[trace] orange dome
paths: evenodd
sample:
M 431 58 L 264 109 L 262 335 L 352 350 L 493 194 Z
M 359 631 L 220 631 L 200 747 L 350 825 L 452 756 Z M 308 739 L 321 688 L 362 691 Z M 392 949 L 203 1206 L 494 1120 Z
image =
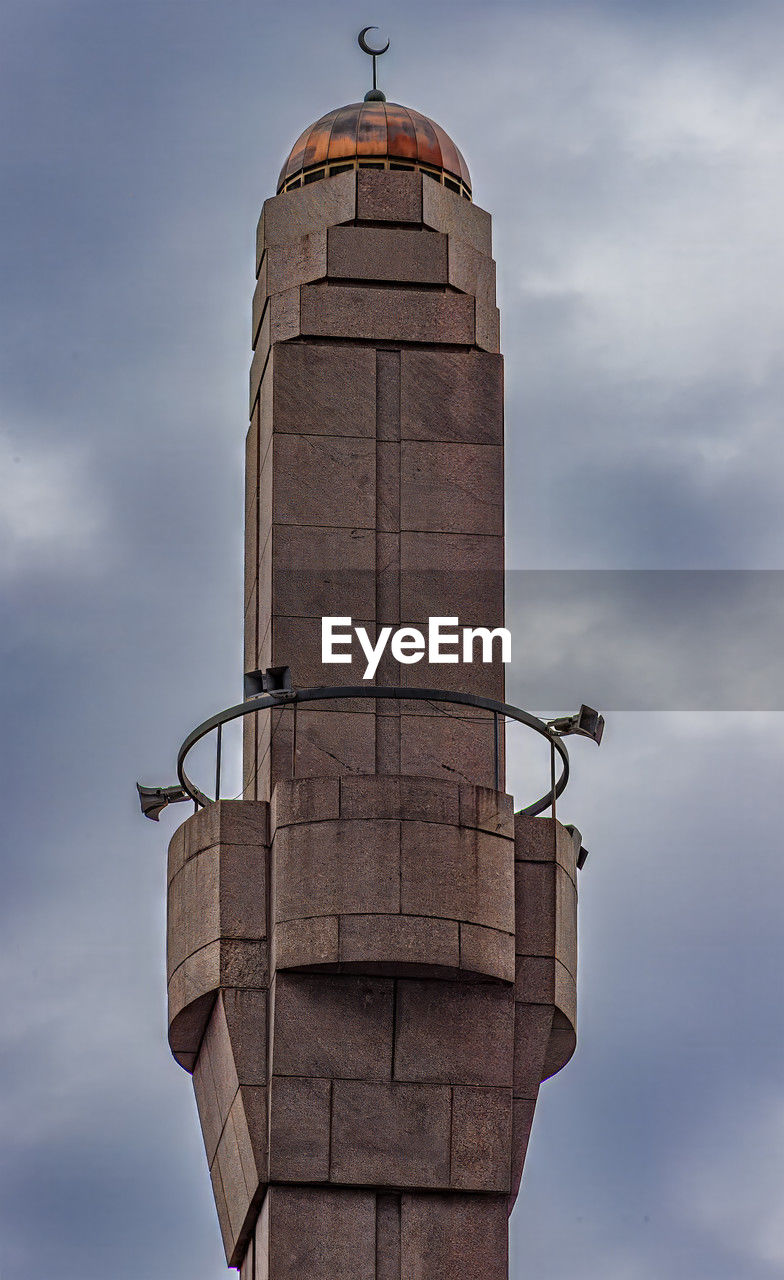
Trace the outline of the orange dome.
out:
M 469 171 L 461 153 L 443 129 L 433 121 L 412 109 L 378 100 L 372 100 L 342 107 L 327 114 L 306 129 L 295 144 L 282 168 L 277 189 L 279 193 L 351 168 L 362 167 L 421 170 L 471 199 L 471 185 Z

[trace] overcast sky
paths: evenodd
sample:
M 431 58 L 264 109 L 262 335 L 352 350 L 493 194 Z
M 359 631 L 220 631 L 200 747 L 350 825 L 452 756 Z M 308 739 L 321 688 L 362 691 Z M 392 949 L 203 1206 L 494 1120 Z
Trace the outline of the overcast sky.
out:
M 354 42 L 358 28 L 375 20 L 393 40 L 379 73 L 389 97 L 436 117 L 466 154 L 478 203 L 493 212 L 507 384 L 508 563 L 516 570 L 781 570 L 784 533 L 784 207 L 784 9 L 748 0 L 623 3 L 438 3 L 266 5 L 256 0 L 5 0 L 0 15 L 1 218 L 0 531 L 3 847 L 0 946 L 0 1280 L 218 1280 L 226 1272 L 190 1084 L 165 1047 L 163 864 L 176 808 L 155 827 L 140 818 L 133 783 L 173 781 L 176 748 L 191 726 L 240 695 L 243 464 L 255 223 L 290 145 L 311 119 L 364 93 L 370 68 Z M 784 1272 L 784 1112 L 780 811 L 784 726 L 759 689 L 723 700 L 717 677 L 714 710 L 686 710 L 687 673 L 715 660 L 714 628 L 724 614 L 724 672 L 775 666 L 781 648 L 737 592 L 699 616 L 683 641 L 654 607 L 630 621 L 622 606 L 603 620 L 628 687 L 637 670 L 655 714 L 611 708 L 603 746 L 577 742 L 564 816 L 578 823 L 591 854 L 581 880 L 580 1047 L 570 1066 L 543 1087 L 513 1229 L 513 1280 L 770 1280 Z M 573 612 L 572 650 L 604 650 L 583 607 Z M 509 779 L 523 803 L 531 780 L 521 748 Z

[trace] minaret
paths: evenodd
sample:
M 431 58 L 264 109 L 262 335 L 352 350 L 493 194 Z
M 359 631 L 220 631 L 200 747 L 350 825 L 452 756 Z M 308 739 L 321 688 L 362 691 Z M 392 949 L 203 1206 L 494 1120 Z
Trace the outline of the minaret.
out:
M 504 788 L 503 665 L 498 643 L 436 663 L 409 632 L 385 653 L 371 681 L 356 635 L 347 661 L 323 662 L 324 618 L 376 637 L 443 618 L 491 631 L 503 625 L 503 380 L 490 216 L 474 203 L 466 161 L 441 126 L 413 110 L 386 102 L 376 89 L 366 101 L 332 111 L 303 132 L 284 164 L 276 195 L 264 204 L 258 229 L 247 459 L 245 635 L 249 701 L 245 705 L 244 800 L 205 803 L 175 833 L 169 852 L 168 982 L 171 1049 L 193 1080 L 227 1261 L 247 1280 L 507 1280 L 507 1217 L 516 1197 L 540 1081 L 563 1067 L 575 1046 L 576 863 L 581 841 L 554 819 L 517 814 Z M 298 695 L 321 686 L 356 690 L 344 699 Z

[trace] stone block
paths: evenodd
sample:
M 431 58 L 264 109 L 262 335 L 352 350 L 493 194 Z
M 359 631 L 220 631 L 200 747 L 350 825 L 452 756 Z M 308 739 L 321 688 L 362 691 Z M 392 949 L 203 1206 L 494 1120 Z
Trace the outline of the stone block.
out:
M 456 237 L 449 237 L 449 283 L 453 287 L 471 295 L 476 299 L 476 344 L 482 350 L 497 354 L 500 346 L 500 315 L 496 302 L 496 274 L 494 261 L 468 243 Z
M 367 773 L 375 767 L 375 717 L 372 711 L 364 712 L 317 710 L 306 707 L 299 710 L 297 716 L 295 772 L 298 777 L 342 776 L 346 773 Z M 273 746 L 272 775 L 273 782 L 292 776 L 293 743 L 293 718 L 289 712 L 276 734 Z
M 239 1087 L 239 1082 L 233 1049 L 226 1019 L 222 993 L 219 992 L 202 1044 L 197 1065 L 201 1068 L 203 1058 L 211 1081 L 217 1110 L 218 1134 L 219 1138 Z M 208 1160 L 211 1160 L 217 1145 L 217 1140 L 211 1154 L 208 1150 Z M 196 1073 L 194 1073 L 194 1087 L 196 1087 Z M 208 1137 L 205 1131 L 205 1146 Z
M 268 849 L 266 845 L 223 845 L 220 850 L 219 915 L 221 936 L 229 938 L 262 939 L 267 937 L 266 918 L 266 870 Z
M 371 966 L 369 972 L 406 973 L 424 967 L 435 970 L 458 969 L 460 962 L 459 927 L 456 921 L 398 915 L 349 915 L 341 918 L 340 933 L 340 961 L 342 965 Z M 514 974 L 514 952 L 512 939 L 512 974 Z
M 528 956 L 516 955 L 515 999 L 527 1003 L 537 1003 L 553 1005 L 567 1016 L 572 1025 L 576 1025 L 576 982 L 573 976 L 560 961 L 551 957 Z
M 310 823 L 339 818 L 341 814 L 341 781 L 336 778 L 297 778 L 278 782 L 272 797 L 271 810 L 271 828 L 273 833 L 280 827 L 303 823 Z
M 407 714 L 400 717 L 400 768 L 403 773 L 424 775 L 439 779 L 449 779 L 492 786 L 495 780 L 492 730 L 487 721 L 473 717 L 462 719 L 449 715 L 421 715 Z M 428 914 L 413 908 L 413 914 Z M 500 776 L 503 785 L 503 767 Z
M 247 1191 L 251 1200 L 257 1202 L 261 1191 L 268 1178 L 268 1161 L 266 1087 L 246 1088 L 240 1090 L 232 1105 L 226 1125 L 233 1125 L 241 1165 Z
M 259 274 L 259 282 L 265 276 L 266 292 L 270 296 L 296 288 L 302 284 L 325 278 L 327 274 L 327 229 L 323 229 L 309 233 L 283 245 L 269 247 L 265 256 L 266 270 Z
M 486 975 L 505 982 L 515 982 L 515 935 L 469 923 L 460 923 L 460 968 L 470 973 Z
M 510 1188 L 510 1160 L 512 1133 L 512 1088 L 481 1088 L 460 1086 L 453 1089 L 452 1120 L 451 1175 L 452 1188 L 468 1191 L 509 1193 Z
M 344 776 L 340 783 L 340 816 L 346 818 L 375 818 L 415 820 L 459 825 L 459 789 L 457 783 L 422 777 L 397 775 L 387 776 L 372 774 L 368 776 Z
M 573 1056 L 577 1044 L 575 1028 L 560 1011 L 556 1010 L 553 1018 L 553 1022 L 542 1071 L 542 1080 L 547 1079 L 562 1069 Z
M 266 986 L 268 981 L 268 949 L 265 941 L 226 938 L 222 940 L 220 946 L 220 985 L 226 987 L 251 988 L 261 988 Z
M 504 431 L 503 386 L 503 364 L 501 356 L 481 351 L 452 351 L 406 348 L 400 354 L 400 433 L 402 439 L 426 442 L 453 442 L 502 446 Z
M 271 665 L 290 665 L 294 687 L 311 688 L 323 686 L 363 685 L 367 661 L 356 637 L 349 655 L 352 660 L 348 663 L 322 663 L 322 623 L 320 617 L 292 617 L 276 614 L 272 621 Z M 318 706 L 323 714 L 344 715 L 351 711 L 372 715 L 375 709 L 374 702 L 360 699 L 340 700 L 327 699 L 322 702 L 298 708 L 297 717 L 312 715 Z M 353 616 L 354 626 L 364 625 L 371 639 L 375 641 L 376 625 L 361 614 L 349 615 L 341 612 L 331 616 Z M 293 728 L 291 711 L 287 723 Z
M 270 1179 L 275 1182 L 326 1182 L 329 1177 L 330 1108 L 331 1080 L 325 1079 L 291 1078 L 274 1075 L 271 1081 L 270 1108 Z
M 383 288 L 317 283 L 303 286 L 300 292 L 299 324 L 302 336 L 362 339 L 372 341 L 405 341 L 472 346 L 475 338 L 475 300 L 467 295 L 409 287 L 397 288 L 391 286 Z
M 229 1264 L 233 1265 L 237 1253 L 241 1259 L 243 1250 L 238 1248 L 239 1241 L 245 1233 L 247 1221 L 256 1187 L 249 1188 L 246 1180 L 233 1120 L 230 1118 L 224 1127 L 212 1167 L 218 1167 L 226 1205 L 230 1232 L 230 1248 L 227 1252 Z
M 550 864 L 517 861 L 515 865 L 516 935 L 516 950 L 521 955 L 552 956 L 558 959 L 572 975 L 576 978 L 577 946 L 576 922 L 577 914 L 577 896 L 575 886 L 561 866 Z
M 448 691 L 492 698 L 497 701 L 503 701 L 505 682 L 504 668 L 500 660 L 500 639 L 494 642 L 495 661 L 486 664 L 482 662 L 449 664 L 428 663 L 426 656 L 416 664 L 396 668 L 402 687 L 414 689 L 440 689 L 447 685 Z M 487 739 L 491 745 L 493 741 L 492 713 L 466 705 L 458 706 L 447 704 L 435 704 L 443 719 L 476 719 L 488 724 Z M 406 707 L 406 715 L 426 715 L 435 709 L 432 703 L 420 702 Z M 420 624 L 415 619 L 414 624 L 426 633 L 426 624 Z M 477 641 L 477 654 L 482 649 Z M 461 626 L 465 620 L 460 617 Z M 457 652 L 453 646 L 451 652 Z
M 460 825 L 467 827 L 474 828 L 513 840 L 514 836 L 514 802 L 512 796 L 486 787 L 460 784 Z
M 174 1056 L 186 1069 L 192 1070 L 214 1001 L 215 992 L 220 985 L 220 942 L 215 942 L 191 955 L 175 970 L 168 982 L 169 1043 Z
M 514 1057 L 514 1095 L 535 1101 L 543 1075 L 553 1018 L 553 1010 L 550 1006 L 524 1004 L 517 1002 L 515 1006 Z
M 223 1187 L 220 1167 L 216 1159 L 210 1167 L 210 1175 L 212 1187 L 225 1255 L 228 1264 L 233 1253 L 235 1242 L 230 1223 L 226 1198 Z
M 366 170 L 360 169 L 357 174 L 357 220 L 362 221 L 407 223 L 422 224 L 422 174 L 412 171 L 401 171 L 397 172 Z
M 299 336 L 302 331 L 301 300 L 302 289 L 295 288 L 270 296 L 263 310 L 249 376 L 249 410 L 252 414 L 259 396 L 262 381 L 271 349 L 278 343 L 284 343 Z M 304 286 L 310 288 L 319 286 Z
M 510 1187 L 509 1212 L 513 1208 L 520 1184 L 532 1126 L 535 1108 L 535 1101 L 515 1098 L 513 1102 L 512 1150 Z
M 444 825 L 407 821 L 401 825 L 401 910 L 405 914 L 446 918 L 480 924 L 509 933 L 514 932 L 513 883 L 513 858 L 511 842 L 500 837 L 466 828 L 457 829 Z
M 323 344 L 308 342 L 281 345 L 274 353 L 274 424 L 276 432 L 313 435 L 375 437 L 376 353 L 372 348 L 340 343 Z
M 257 274 L 265 247 L 288 243 L 310 232 L 317 232 L 327 227 L 355 221 L 356 213 L 356 197 L 357 175 L 353 170 L 265 200 L 257 230 Z
M 398 984 L 394 1080 L 430 1083 L 512 1086 L 515 1014 L 511 988 L 485 983 L 445 983 L 437 981 L 407 980 Z
M 389 821 L 358 822 L 339 820 L 278 829 L 274 839 L 274 890 L 276 921 L 305 918 L 320 915 L 398 912 L 400 896 L 400 824 Z
M 465 241 L 487 256 L 492 258 L 492 226 L 490 214 L 475 204 L 431 179 L 425 178 L 423 185 L 422 220 L 425 226 Z
M 520 861 L 557 862 L 576 884 L 576 853 L 571 835 L 561 823 L 546 817 L 531 817 L 518 812 L 515 816 L 515 858 Z
M 192 1077 L 195 1096 L 208 1164 L 212 1163 L 225 1120 L 225 1114 L 221 1114 L 215 1089 L 209 1057 L 203 1043 L 195 1063 Z
M 504 531 L 503 451 L 499 446 L 462 443 L 404 441 L 401 445 L 401 530 L 502 536 Z
M 451 1105 L 449 1088 L 435 1085 L 366 1082 L 336 1080 L 333 1085 L 331 1178 L 332 1182 L 389 1187 L 449 1187 Z
M 272 499 L 273 521 L 277 524 L 373 529 L 375 524 L 375 443 L 353 437 L 319 437 L 312 435 L 276 435 L 263 469 L 273 466 L 273 492 Z
M 219 851 L 217 847 L 203 851 L 188 860 L 170 884 L 167 903 L 167 974 L 169 978 L 188 956 L 220 937 Z
M 231 987 L 220 994 L 225 1017 L 226 1029 L 239 1085 L 265 1085 L 267 1077 L 267 991 L 259 989 L 239 989 Z M 213 1072 L 217 1075 L 214 1051 L 211 1044 L 210 1050 Z
M 403 228 L 365 227 L 336 227 L 329 230 L 328 247 L 328 274 L 331 279 L 386 281 L 397 283 L 424 283 L 442 285 L 448 284 L 447 237 L 427 230 Z
M 400 536 L 400 614 L 409 623 L 422 624 L 430 616 L 459 617 L 461 626 L 496 628 L 504 625 L 504 539 L 493 535 L 405 531 Z M 483 652 L 480 640 L 474 640 L 475 667 L 480 670 Z M 498 663 L 499 647 L 496 640 L 491 650 L 494 660 Z
M 403 1195 L 401 1199 L 401 1275 L 407 1280 L 464 1280 L 470 1277 L 483 1280 L 508 1280 L 507 1210 L 505 1197 L 454 1193 L 450 1195 Z
M 339 957 L 338 916 L 323 916 L 314 918 L 281 922 L 275 926 L 273 958 L 274 968 L 280 970 L 337 964 Z
M 271 548 L 272 595 L 274 615 L 317 618 L 320 626 L 323 616 L 350 616 L 355 619 L 374 618 L 376 601 L 376 545 L 373 529 L 364 529 L 291 524 L 273 526 Z
M 257 1280 L 359 1280 L 374 1280 L 376 1249 L 376 1213 L 374 1192 L 333 1188 L 307 1188 L 274 1186 L 269 1188 L 256 1233 Z
M 297 974 L 280 974 L 276 981 L 272 1069 L 278 1076 L 331 1077 L 370 1080 L 389 1080 L 391 1073 L 393 1030 L 393 984 L 390 980 L 359 977 Z
M 401 1280 L 400 1239 L 400 1197 L 393 1195 L 378 1195 L 377 1200 L 376 1237 L 376 1273 L 375 1280 Z

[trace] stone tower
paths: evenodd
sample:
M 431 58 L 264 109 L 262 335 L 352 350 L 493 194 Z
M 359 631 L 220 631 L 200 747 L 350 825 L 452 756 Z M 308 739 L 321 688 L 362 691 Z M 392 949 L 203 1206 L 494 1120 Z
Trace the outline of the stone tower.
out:
M 176 1058 L 192 1075 L 227 1261 L 250 1280 L 507 1280 L 507 1217 L 516 1197 L 540 1081 L 563 1067 L 575 1046 L 576 902 L 575 841 L 555 819 L 517 816 L 503 786 L 503 739 L 482 707 L 391 697 L 286 705 L 285 693 L 278 707 L 245 716 L 244 800 L 208 803 L 178 829 L 170 845 L 168 961 L 170 1044 Z M 418 113 L 377 99 L 332 112 L 303 133 L 259 219 L 253 308 L 246 516 L 246 670 L 290 667 L 294 689 L 363 685 L 364 658 L 358 647 L 338 665 L 322 663 L 322 618 L 349 618 L 373 636 L 440 617 L 487 629 L 503 625 L 503 378 L 489 215 L 473 203 L 468 168 L 444 130 Z M 490 660 L 433 662 L 387 648 L 372 685 L 465 692 L 503 702 L 505 674 L 496 648 Z

